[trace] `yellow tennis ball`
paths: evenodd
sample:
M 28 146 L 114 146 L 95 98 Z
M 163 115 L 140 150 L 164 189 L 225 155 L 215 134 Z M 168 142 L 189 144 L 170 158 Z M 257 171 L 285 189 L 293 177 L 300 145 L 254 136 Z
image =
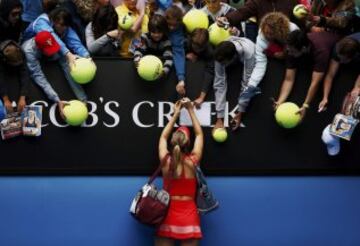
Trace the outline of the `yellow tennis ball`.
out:
M 135 19 L 131 13 L 129 11 L 129 13 L 122 15 L 119 16 L 118 23 L 121 29 L 125 30 L 129 30 L 133 25 L 135 21 Z
M 309 15 L 309 11 L 307 7 L 306 6 L 302 4 L 299 4 L 295 6 L 293 10 L 293 15 L 298 19 L 303 19 Z
M 97 68 L 94 62 L 89 58 L 80 58 L 75 60 L 75 64 L 70 68 L 70 74 L 74 81 L 80 84 L 84 84 L 88 83 L 94 79 L 96 72 Z
M 228 136 L 227 131 L 225 128 L 218 128 L 214 130 L 212 134 L 214 140 L 219 143 L 222 143 L 226 141 Z
M 183 22 L 188 32 L 191 33 L 197 28 L 203 28 L 207 29 L 209 25 L 209 21 L 208 17 L 203 11 L 196 9 L 191 9 L 183 18 Z
M 208 32 L 209 30 L 209 40 L 212 45 L 216 46 L 220 43 L 228 39 L 231 35 L 229 31 L 230 30 L 225 30 L 224 28 L 220 27 L 215 23 L 214 23 L 209 27 Z
M 285 128 L 293 128 L 297 126 L 300 123 L 301 119 L 300 115 L 295 113 L 297 113 L 299 109 L 299 108 L 295 103 L 287 102 L 282 104 L 276 109 L 275 116 L 277 123 L 281 126 Z
M 161 60 L 157 57 L 153 55 L 146 55 L 140 59 L 139 64 L 137 69 L 139 76 L 145 80 L 149 81 L 153 81 L 159 78 L 162 73 L 163 69 L 163 64 Z
M 85 103 L 82 102 L 77 100 L 73 100 L 69 102 L 69 104 L 64 106 L 64 114 L 66 118 L 66 120 L 65 120 L 69 125 L 74 126 L 79 126 L 84 122 L 85 122 L 88 116 L 88 110 L 85 104 Z

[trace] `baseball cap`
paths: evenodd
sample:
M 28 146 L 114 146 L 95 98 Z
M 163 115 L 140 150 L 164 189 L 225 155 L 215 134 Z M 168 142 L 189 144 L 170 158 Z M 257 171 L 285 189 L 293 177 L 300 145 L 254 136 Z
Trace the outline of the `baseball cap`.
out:
M 339 137 L 334 136 L 331 134 L 330 133 L 330 126 L 332 125 L 329 125 L 323 130 L 322 135 L 322 141 L 326 144 L 327 148 L 328 155 L 333 156 L 337 155 L 340 151 L 340 141 Z
M 35 37 L 35 42 L 37 46 L 41 51 L 41 52 L 47 56 L 51 56 L 55 54 L 60 50 L 60 46 L 51 33 L 47 31 L 40 31 Z

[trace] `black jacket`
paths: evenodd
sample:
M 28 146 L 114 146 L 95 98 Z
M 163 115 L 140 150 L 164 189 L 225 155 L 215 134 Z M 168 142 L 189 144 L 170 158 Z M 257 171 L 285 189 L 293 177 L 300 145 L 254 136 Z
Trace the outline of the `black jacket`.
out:
M 25 58 L 24 61 L 21 65 L 17 66 L 12 66 L 8 64 L 4 58 L 3 51 L 5 48 L 9 43 L 13 43 L 19 47 L 20 48 L 15 42 L 10 40 L 7 40 L 0 43 L 0 94 L 1 98 L 5 96 L 5 95 L 8 96 L 8 84 L 6 76 L 10 73 L 17 76 L 19 80 L 20 84 L 20 96 L 27 96 L 28 94 L 28 89 L 30 82 L 30 78 L 27 66 L 26 65 Z
M 19 42 L 23 26 L 23 23 L 21 19 L 21 17 L 19 21 L 15 26 L 11 25 L 8 21 L 8 18 L 11 11 L 15 8 L 20 7 L 22 8 L 22 4 L 20 0 L 1 0 L 0 3 L 0 41 L 8 40 L 9 39 Z

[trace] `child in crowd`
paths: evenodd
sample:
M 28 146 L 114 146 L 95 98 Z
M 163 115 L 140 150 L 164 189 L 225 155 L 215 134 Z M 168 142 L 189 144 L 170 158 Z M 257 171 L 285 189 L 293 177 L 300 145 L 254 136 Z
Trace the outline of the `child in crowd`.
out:
M 25 28 L 26 27 L 40 15 L 43 13 L 49 13 L 59 4 L 60 0 L 22 0 L 22 2 L 24 9 L 22 16 L 23 21 L 24 23 Z
M 143 0 L 138 0 L 136 6 L 138 13 L 139 11 L 139 16 L 135 22 L 134 25 L 136 28 L 134 29 L 138 29 L 140 27 L 141 27 L 143 19 L 146 13 L 146 3 L 149 3 L 150 0 L 149 1 Z M 117 7 L 123 3 L 123 0 L 110 0 L 111 4 L 116 8 Z
M 186 49 L 187 55 L 186 53 L 186 58 L 191 61 L 194 62 L 198 60 L 202 60 L 206 63 L 203 78 L 203 83 L 200 95 L 194 100 L 194 103 L 197 108 L 200 108 L 205 99 L 207 94 L 213 83 L 214 77 L 214 66 L 213 49 L 209 42 L 209 34 L 207 29 L 200 28 L 196 28 L 189 36 Z
M 215 22 L 216 22 L 217 18 L 222 17 L 223 17 L 229 13 L 235 11 L 236 9 L 232 7 L 228 4 L 223 2 L 220 1 L 222 0 L 203 0 L 205 1 L 205 5 L 201 10 L 208 15 L 210 25 Z M 236 36 L 240 36 L 241 24 L 240 22 L 236 27 L 232 27 L 230 30 L 232 35 Z
M 324 76 L 327 69 L 334 43 L 341 37 L 329 32 L 319 32 L 305 33 L 299 30 L 290 33 L 287 43 L 287 67 L 285 76 L 279 97 L 274 104 L 274 110 L 281 104 L 286 101 L 292 89 L 296 76 L 297 67 L 307 59 L 311 59 L 313 62 L 313 69 L 311 81 L 306 97 L 299 113 L 304 117 L 306 110 L 316 94 L 320 83 Z
M 134 61 L 137 66 L 141 58 L 145 55 L 150 54 L 155 55 L 161 57 L 164 61 L 163 72 L 163 76 L 167 76 L 172 66 L 173 62 L 173 57 L 171 45 L 170 41 L 168 38 L 168 28 L 167 23 L 164 17 L 160 15 L 153 15 L 150 20 L 148 26 L 149 32 L 141 35 L 141 41 L 139 46 L 135 50 L 134 57 Z
M 222 2 L 219 0 L 204 0 L 205 4 L 206 4 L 201 10 L 207 14 L 209 18 L 210 24 L 214 23 L 218 17 L 222 17 L 231 12 L 236 10 L 236 9 L 227 4 Z
M 25 31 L 23 35 L 23 40 L 26 41 L 32 38 L 39 32 L 43 31 L 47 31 L 51 33 L 54 37 L 61 47 L 60 51 L 62 56 L 66 57 L 69 65 L 73 65 L 75 60 L 78 56 L 83 57 L 90 57 L 90 55 L 86 48 L 84 47 L 75 31 L 71 27 L 72 20 L 70 13 L 66 9 L 62 8 L 58 8 L 47 14 L 45 13 L 41 15 L 33 22 L 29 26 Z M 72 52 L 75 52 L 75 56 Z
M 273 57 L 279 59 L 283 59 L 285 56 L 285 50 L 284 50 L 286 42 L 290 33 L 298 29 L 298 28 L 295 24 L 290 22 L 288 18 L 283 14 L 279 12 L 274 12 L 268 14 L 264 16 L 260 25 L 260 29 L 256 44 L 256 62 L 255 67 L 252 72 L 247 84 L 251 88 L 257 88 L 264 76 L 266 71 L 268 60 L 268 56 Z M 238 116 L 241 118 L 241 115 Z
M 110 4 L 109 0 L 63 0 L 63 2 L 60 6 L 68 10 L 71 15 L 72 23 L 72 27 L 75 31 L 84 45 L 86 43 L 85 32 L 86 26 L 91 22 L 96 11 L 99 7 L 104 6 Z
M 189 1 L 183 0 L 170 0 L 171 3 L 172 1 L 172 5 L 176 6 L 182 10 L 183 14 L 185 14 L 193 7 L 187 2 Z M 159 1 L 160 3 L 160 0 Z
M 245 32 L 245 36 L 251 40 L 256 43 L 256 39 L 258 34 L 258 26 L 261 22 L 264 16 L 270 13 L 275 12 L 281 12 L 290 19 L 294 20 L 293 15 L 293 10 L 295 6 L 299 3 L 299 0 L 273 0 L 269 1 L 259 0 L 247 0 L 244 5 L 239 8 L 235 11 L 229 12 L 226 17 L 222 17 L 224 22 L 228 21 L 231 26 L 239 26 L 242 22 L 247 21 Z
M 311 31 L 314 32 L 331 31 L 332 33 L 343 34 L 347 34 L 351 31 L 352 27 L 352 21 L 355 16 L 355 5 L 354 0 L 314 0 L 312 3 L 311 14 L 312 14 L 308 27 L 310 26 Z
M 205 5 L 201 10 L 207 14 L 209 18 L 210 24 L 214 23 L 218 17 L 222 17 L 233 11 L 237 10 L 229 5 L 229 4 L 221 2 L 220 0 L 205 0 Z
M 107 5 L 102 7 L 101 7 L 96 11 L 92 22 L 90 22 L 86 28 L 86 41 L 87 47 L 89 51 L 92 55 L 101 56 L 119 56 L 119 45 L 121 41 L 121 36 L 122 32 L 119 31 L 118 26 L 118 16 L 113 6 L 111 5 Z
M 170 6 L 165 12 L 165 16 L 167 23 L 169 31 L 169 37 L 172 45 L 172 49 L 174 58 L 174 63 L 178 82 L 176 86 L 176 90 L 179 95 L 183 96 L 186 94 L 185 85 L 185 60 L 184 37 L 184 27 L 182 23 L 183 13 L 179 7 L 175 6 Z
M 71 15 L 64 9 L 59 8 L 52 11 L 49 15 L 45 14 L 41 15 L 32 23 L 28 27 L 24 35 L 26 41 L 23 43 L 22 47 L 25 53 L 30 74 L 36 84 L 38 84 L 44 91 L 50 99 L 58 103 L 61 113 L 64 105 L 57 94 L 53 89 L 41 69 L 40 60 L 44 55 L 54 60 L 58 60 L 61 67 L 68 82 L 77 98 L 82 101 L 86 101 L 87 97 L 82 87 L 74 81 L 70 75 L 70 67 L 74 66 L 75 60 L 79 57 L 90 57 L 89 53 L 83 45 L 75 32 L 71 27 Z
M 5 107 L 8 113 L 13 112 L 12 102 L 8 95 L 7 84 L 5 75 L 12 73 L 17 74 L 20 82 L 20 96 L 17 102 L 17 111 L 21 113 L 26 105 L 26 97 L 28 93 L 28 86 L 30 82 L 30 79 L 27 67 L 26 67 L 24 54 L 19 45 L 15 41 L 7 40 L 0 43 L 0 57 L 2 58 L 0 61 L 0 95 L 3 101 Z
M 9 39 L 15 41 L 19 43 L 22 30 L 23 22 L 22 24 L 21 16 L 23 9 L 22 3 L 18 0 L 1 0 L 0 3 L 0 41 L 9 40 Z
M 323 96 L 322 100 L 319 105 L 319 111 L 323 111 L 326 110 L 328 104 L 328 100 L 334 78 L 339 70 L 340 64 L 354 63 L 357 64 L 355 67 L 360 67 L 360 32 L 348 36 L 339 41 L 336 45 L 334 51 L 333 56 L 330 62 L 329 68 L 325 77 L 324 82 L 323 92 Z M 359 95 L 360 86 L 360 82 L 358 84 L 359 86 L 355 86 L 351 94 L 355 96 Z M 358 79 L 359 81 L 360 75 L 360 71 Z
M 142 15 L 138 10 L 136 6 L 137 4 L 137 0 L 124 0 L 122 4 L 116 7 L 116 11 L 120 20 L 123 15 L 130 15 L 136 19 L 130 30 L 124 30 L 124 33 L 122 35 L 122 39 L 120 51 L 120 56 L 124 58 L 129 58 L 133 57 L 134 50 L 140 41 L 140 37 L 142 33 L 148 33 L 148 18 L 147 14 Z M 141 25 L 136 25 L 140 17 L 142 20 Z
M 260 89 L 252 84 L 250 80 L 255 68 L 256 56 L 255 44 L 250 39 L 239 37 L 230 37 L 228 40 L 221 43 L 215 48 L 215 72 L 214 87 L 217 116 L 217 120 L 214 129 L 223 128 L 224 124 L 223 120 L 225 115 L 227 84 L 226 67 L 238 60 L 244 65 L 243 76 L 241 83 L 241 90 L 238 99 L 238 106 L 235 117 L 231 120 L 231 126 L 233 131 L 237 130 L 241 125 L 242 117 L 252 97 L 260 93 Z

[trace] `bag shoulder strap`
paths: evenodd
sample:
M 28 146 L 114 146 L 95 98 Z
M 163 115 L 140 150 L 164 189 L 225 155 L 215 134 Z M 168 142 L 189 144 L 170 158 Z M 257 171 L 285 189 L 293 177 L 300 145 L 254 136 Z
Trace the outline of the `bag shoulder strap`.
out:
M 149 179 L 147 183 L 150 185 L 152 182 L 153 184 L 153 182 L 158 175 L 160 173 L 163 166 L 170 157 L 170 156 L 169 152 L 163 159 L 160 163 L 160 164 L 153 174 Z
M 195 154 L 191 153 L 190 154 L 186 156 L 192 161 L 195 166 L 200 166 L 199 161 L 194 155 Z

